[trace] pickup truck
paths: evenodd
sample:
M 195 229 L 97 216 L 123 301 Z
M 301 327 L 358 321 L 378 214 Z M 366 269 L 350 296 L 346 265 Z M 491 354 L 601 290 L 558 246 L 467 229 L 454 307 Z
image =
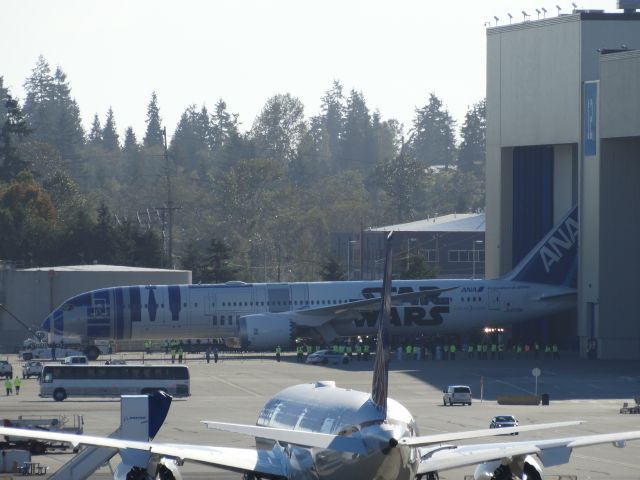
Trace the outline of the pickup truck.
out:
M 12 378 L 13 376 L 13 372 L 12 365 L 6 360 L 0 360 L 0 376 L 2 376 L 6 378 Z

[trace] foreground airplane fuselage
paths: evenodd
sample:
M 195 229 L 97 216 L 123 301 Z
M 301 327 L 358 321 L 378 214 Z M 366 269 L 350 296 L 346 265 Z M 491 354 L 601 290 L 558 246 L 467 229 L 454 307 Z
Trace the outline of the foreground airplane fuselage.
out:
M 276 445 L 290 460 L 289 478 L 298 480 L 334 480 L 373 479 L 377 478 L 407 480 L 414 479 L 419 462 L 417 450 L 405 450 L 390 447 L 388 442 L 401 438 L 418 436 L 417 426 L 410 412 L 398 402 L 388 398 L 386 413 L 375 406 L 370 393 L 336 387 L 334 382 L 318 382 L 293 386 L 278 393 L 267 402 L 258 417 L 257 426 L 304 431 L 310 431 L 361 439 L 365 450 L 359 454 L 329 449 L 311 448 L 280 442 L 277 446 L 274 441 L 256 438 L 257 448 L 270 450 Z

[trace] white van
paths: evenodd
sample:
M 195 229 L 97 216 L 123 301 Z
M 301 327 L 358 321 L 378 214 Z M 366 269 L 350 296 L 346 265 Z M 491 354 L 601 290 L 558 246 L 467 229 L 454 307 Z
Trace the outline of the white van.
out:
M 83 355 L 77 355 L 75 356 L 69 356 L 65 357 L 62 363 L 66 365 L 85 365 L 89 363 L 87 357 Z
M 450 406 L 457 403 L 464 405 L 466 404 L 471 405 L 472 403 L 472 393 L 470 387 L 465 385 L 453 385 L 447 387 L 447 389 L 443 390 L 443 405 L 447 406 L 448 405 Z

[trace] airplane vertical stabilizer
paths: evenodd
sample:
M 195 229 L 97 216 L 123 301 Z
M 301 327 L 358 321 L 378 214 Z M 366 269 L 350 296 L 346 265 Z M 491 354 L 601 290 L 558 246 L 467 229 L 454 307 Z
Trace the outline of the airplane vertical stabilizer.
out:
M 551 285 L 575 286 L 575 280 L 577 268 L 578 222 L 578 207 L 574 206 L 570 211 L 531 251 L 510 273 L 505 276 L 506 280 L 546 284 Z
M 389 324 L 391 304 L 392 260 L 392 239 L 393 231 L 388 236 L 386 242 L 386 255 L 383 281 L 382 302 L 380 309 L 378 324 L 377 341 L 377 346 L 374 366 L 372 388 L 372 400 L 378 408 L 386 413 L 388 392 L 388 376 L 390 353 L 390 345 Z

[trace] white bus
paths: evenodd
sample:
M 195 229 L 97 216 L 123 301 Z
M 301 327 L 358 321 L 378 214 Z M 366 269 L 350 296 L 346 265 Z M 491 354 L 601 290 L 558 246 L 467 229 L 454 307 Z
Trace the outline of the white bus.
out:
M 62 401 L 69 396 L 109 396 L 114 397 L 126 394 L 146 394 L 154 391 L 161 390 L 175 397 L 186 397 L 190 395 L 189 371 L 185 365 L 45 365 L 40 378 L 40 397 L 52 397 L 57 401 Z

